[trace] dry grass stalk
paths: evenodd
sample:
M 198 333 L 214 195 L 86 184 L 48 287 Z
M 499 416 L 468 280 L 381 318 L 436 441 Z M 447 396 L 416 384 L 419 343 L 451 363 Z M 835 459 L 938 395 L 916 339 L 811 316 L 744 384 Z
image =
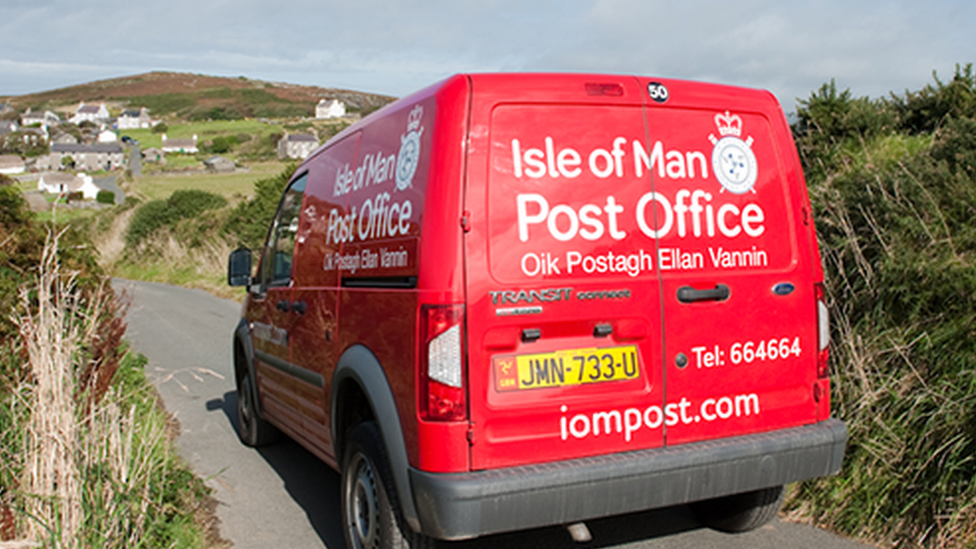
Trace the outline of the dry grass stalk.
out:
M 22 541 L 14 541 L 0 542 L 0 549 L 29 549 L 40 546 L 40 544 L 36 542 L 28 541 L 20 540 Z
M 27 522 L 28 538 L 38 540 L 51 536 L 62 539 L 64 547 L 73 547 L 82 523 L 81 485 L 75 459 L 78 452 L 78 425 L 76 420 L 74 364 L 79 344 L 79 329 L 71 310 L 71 279 L 60 276 L 57 258 L 57 236 L 50 237 L 44 249 L 36 287 L 36 314 L 25 313 L 17 319 L 29 362 L 33 385 L 27 393 L 30 414 L 25 441 L 26 449 L 22 488 L 29 496 L 26 503 L 28 515 L 33 519 Z M 20 290 L 24 311 L 29 311 L 32 298 L 29 288 Z
M 166 453 L 158 451 L 166 442 L 166 424 L 159 421 L 137 421 L 134 404 L 124 413 L 118 404 L 123 401 L 107 384 L 118 365 L 119 356 L 107 357 L 103 346 L 117 347 L 125 324 L 114 321 L 121 305 L 111 300 L 110 291 L 103 287 L 83 303 L 73 291 L 73 279 L 59 272 L 57 236 L 51 237 L 44 248 L 36 285 L 22 290 L 21 297 L 24 313 L 16 319 L 29 365 L 30 381 L 20 390 L 27 415 L 21 487 L 25 540 L 0 545 L 0 549 L 48 544 L 69 549 L 85 547 L 102 539 L 111 547 L 137 546 L 146 532 L 146 519 L 150 514 L 154 473 L 166 467 Z M 82 356 L 82 347 L 89 345 L 92 357 Z

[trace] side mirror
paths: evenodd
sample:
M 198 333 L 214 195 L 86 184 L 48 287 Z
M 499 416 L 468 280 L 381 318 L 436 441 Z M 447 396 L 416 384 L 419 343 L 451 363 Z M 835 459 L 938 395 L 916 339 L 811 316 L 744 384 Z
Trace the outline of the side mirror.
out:
M 231 286 L 246 286 L 250 284 L 251 280 L 251 268 L 252 254 L 249 249 L 239 248 L 230 254 L 228 262 L 228 284 Z

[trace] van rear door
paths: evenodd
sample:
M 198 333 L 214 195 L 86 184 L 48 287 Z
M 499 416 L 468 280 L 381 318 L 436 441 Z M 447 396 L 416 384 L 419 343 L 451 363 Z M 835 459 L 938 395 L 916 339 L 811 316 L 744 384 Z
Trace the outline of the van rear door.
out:
M 813 386 L 816 381 L 817 333 L 812 258 L 816 257 L 799 225 L 806 202 L 802 179 L 795 163 L 790 134 L 778 104 L 767 92 L 676 82 L 642 82 L 652 92 L 658 85 L 667 99 L 661 103 L 648 93 L 647 124 L 649 138 L 637 168 L 652 177 L 655 197 L 648 210 L 637 213 L 653 225 L 659 244 L 658 255 L 662 288 L 667 406 L 676 413 L 666 423 L 667 445 L 752 433 L 816 422 Z
M 816 347 L 815 250 L 800 224 L 809 222 L 802 180 L 782 110 L 767 92 L 692 83 L 603 76 L 525 75 L 478 75 L 472 77 L 471 123 L 465 204 L 471 227 L 465 238 L 472 466 L 476 469 L 545 462 L 746 434 L 815 422 Z
M 664 442 L 664 390 L 659 283 L 654 267 L 655 241 L 642 233 L 633 209 L 649 191 L 649 178 L 634 178 L 633 143 L 641 147 L 646 140 L 643 94 L 634 78 L 611 77 L 478 75 L 472 77 L 471 126 L 465 204 L 471 223 L 465 242 L 472 465 L 477 470 L 661 446 Z

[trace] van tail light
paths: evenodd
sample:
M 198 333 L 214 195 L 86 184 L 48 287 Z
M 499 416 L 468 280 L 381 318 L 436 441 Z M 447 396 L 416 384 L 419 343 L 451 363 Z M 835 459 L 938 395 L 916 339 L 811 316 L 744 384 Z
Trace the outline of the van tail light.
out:
M 461 421 L 467 419 L 466 392 L 464 385 L 464 348 L 463 343 L 464 309 L 462 305 L 434 305 L 423 307 L 421 313 L 422 317 L 421 382 L 420 392 L 421 402 L 420 411 L 422 419 L 437 421 Z
M 817 369 L 818 378 L 823 379 L 828 378 L 830 374 L 829 367 L 829 339 L 830 335 L 829 326 L 829 311 L 825 301 L 825 289 L 823 283 L 817 283 L 815 286 L 815 293 L 817 305 L 818 333 L 818 346 Z

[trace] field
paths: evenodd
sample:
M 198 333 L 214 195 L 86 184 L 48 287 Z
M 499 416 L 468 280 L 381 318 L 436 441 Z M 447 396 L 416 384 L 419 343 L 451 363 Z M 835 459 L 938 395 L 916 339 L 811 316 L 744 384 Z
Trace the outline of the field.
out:
M 129 187 L 132 193 L 148 200 L 168 198 L 176 190 L 198 189 L 223 196 L 232 203 L 240 201 L 253 195 L 254 182 L 274 175 L 282 171 L 287 164 L 277 161 L 268 161 L 249 165 L 248 170 L 225 174 L 212 174 L 204 172 L 192 172 L 185 174 L 162 174 L 141 176 Z
M 264 122 L 252 119 L 244 120 L 229 120 L 172 124 L 165 133 L 170 138 L 189 139 L 195 134 L 201 142 L 217 136 L 235 136 L 239 134 L 249 134 L 255 139 L 267 138 L 271 133 L 280 133 L 284 130 L 280 124 Z M 139 141 L 141 149 L 145 150 L 151 147 L 162 147 L 162 134 L 154 133 L 149 129 L 130 129 L 128 130 L 120 130 L 120 135 L 125 135 Z

